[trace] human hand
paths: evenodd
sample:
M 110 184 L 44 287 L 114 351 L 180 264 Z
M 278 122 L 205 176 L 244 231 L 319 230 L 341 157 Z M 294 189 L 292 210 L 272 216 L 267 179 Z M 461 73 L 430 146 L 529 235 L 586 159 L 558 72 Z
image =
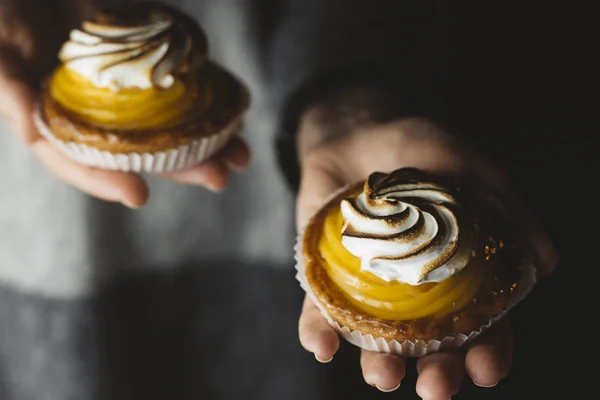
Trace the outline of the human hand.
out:
M 535 252 L 537 266 L 541 276 L 549 274 L 557 265 L 557 254 L 548 238 L 536 225 L 530 215 L 514 196 L 506 179 L 495 166 L 486 160 L 481 154 L 426 120 L 418 119 L 403 119 L 388 123 L 360 123 L 357 128 L 348 128 L 331 135 L 335 127 L 323 121 L 332 121 L 317 108 L 306 113 L 299 128 L 298 146 L 301 169 L 301 181 L 297 205 L 298 234 L 329 195 L 342 186 L 364 180 L 371 173 L 377 171 L 388 172 L 401 167 L 409 166 L 444 174 L 468 175 L 510 201 L 512 207 L 520 213 L 519 217 L 524 221 Z M 504 318 L 471 344 L 459 351 L 435 353 L 421 357 L 416 361 L 418 375 L 416 390 L 421 398 L 429 400 L 446 400 L 458 392 L 466 373 L 477 386 L 488 387 L 494 386 L 509 373 L 512 361 L 513 339 L 508 318 Z M 339 336 L 322 315 L 310 298 L 306 297 L 299 321 L 299 335 L 301 344 L 321 362 L 327 362 L 332 359 L 339 347 Z M 405 359 L 394 355 L 378 353 L 362 350 L 360 363 L 365 381 L 383 391 L 394 391 L 400 384 L 406 373 Z
M 37 91 L 41 78 L 53 68 L 59 47 L 68 35 L 69 30 L 77 24 L 81 15 L 91 7 L 91 1 L 6 0 L 0 3 L 0 115 L 14 134 L 23 141 L 48 169 L 65 182 L 93 196 L 107 201 L 118 202 L 132 208 L 142 207 L 147 201 L 150 193 L 144 179 L 136 174 L 97 169 L 79 164 L 66 157 L 39 134 L 32 120 L 32 115 L 38 95 Z M 185 170 L 161 175 L 165 178 L 185 184 L 198 185 L 213 191 L 224 190 L 231 172 L 242 171 L 250 162 L 250 152 L 246 143 L 237 136 L 223 149 L 208 161 Z

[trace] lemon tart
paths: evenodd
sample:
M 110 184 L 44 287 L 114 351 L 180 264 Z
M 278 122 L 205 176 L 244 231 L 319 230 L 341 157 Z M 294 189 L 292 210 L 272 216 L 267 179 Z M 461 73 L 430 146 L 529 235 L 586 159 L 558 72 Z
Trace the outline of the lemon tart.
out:
M 201 28 L 191 19 L 175 9 L 154 3 L 139 3 L 116 9 L 106 10 L 83 22 L 80 28 L 73 30 L 59 52 L 60 65 L 44 81 L 39 111 L 36 118 L 40 132 L 72 158 L 87 164 L 112 169 L 154 172 L 180 169 L 205 160 L 225 145 L 227 141 L 241 129 L 243 115 L 250 101 L 247 89 L 236 77 L 208 57 L 207 39 Z
M 391 351 L 393 342 L 397 351 L 406 355 L 420 355 L 447 345 L 461 345 L 502 315 L 532 287 L 535 272 L 529 263 L 529 254 L 516 226 L 501 203 L 495 198 L 464 181 L 436 176 L 413 168 L 403 168 L 388 174 L 376 173 L 333 196 L 312 218 L 300 239 L 299 278 L 320 309 L 333 324 L 346 332 L 350 340 L 371 350 Z

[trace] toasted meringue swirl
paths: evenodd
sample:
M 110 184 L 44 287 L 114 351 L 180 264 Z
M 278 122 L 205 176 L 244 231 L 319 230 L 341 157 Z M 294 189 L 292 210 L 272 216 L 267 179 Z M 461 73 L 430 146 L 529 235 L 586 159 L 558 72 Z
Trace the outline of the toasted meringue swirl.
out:
M 473 236 L 470 228 L 462 226 L 462 210 L 452 192 L 444 186 L 431 180 L 422 172 L 414 169 L 404 168 L 390 174 L 374 173 L 366 181 L 362 192 L 356 197 L 343 200 L 341 204 L 341 211 L 345 221 L 342 231 L 342 244 L 352 254 L 361 259 L 361 269 L 372 273 L 388 282 L 397 281 L 413 285 L 429 282 L 441 282 L 464 268 L 470 259 Z
M 78 73 L 93 82 L 96 86 L 113 90 L 124 88 L 135 88 L 146 89 L 152 87 L 169 88 L 174 82 L 174 74 L 192 69 L 200 64 L 206 58 L 206 41 L 201 29 L 195 24 L 167 7 L 145 4 L 145 7 L 134 7 L 101 13 L 92 20 L 84 21 L 80 29 L 71 31 L 70 38 L 60 50 L 59 58 L 67 68 Z

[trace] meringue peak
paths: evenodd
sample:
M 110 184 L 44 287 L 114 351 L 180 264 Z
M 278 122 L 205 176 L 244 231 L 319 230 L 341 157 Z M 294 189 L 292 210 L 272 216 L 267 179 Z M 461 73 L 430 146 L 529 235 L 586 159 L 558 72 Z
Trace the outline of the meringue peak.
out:
M 134 88 L 147 89 L 153 87 L 168 88 L 173 84 L 177 73 L 193 70 L 202 64 L 206 57 L 206 39 L 199 26 L 173 9 L 159 5 L 143 3 L 120 9 L 110 10 L 98 14 L 92 19 L 83 21 L 80 28 L 72 31 L 68 41 L 64 43 L 59 53 L 59 57 L 63 65 L 93 82 L 98 87 L 104 87 L 116 91 L 122 88 Z
M 448 278 L 466 266 L 470 259 L 472 237 L 471 230 L 461 226 L 464 212 L 453 194 L 453 190 L 425 172 L 412 168 L 403 168 L 388 174 L 377 172 L 370 175 L 366 180 L 361 193 L 355 197 L 342 200 L 340 207 L 345 221 L 342 231 L 342 243 L 349 252 L 361 259 L 361 269 L 372 273 L 388 282 L 395 280 L 413 285 L 429 282 L 438 282 Z

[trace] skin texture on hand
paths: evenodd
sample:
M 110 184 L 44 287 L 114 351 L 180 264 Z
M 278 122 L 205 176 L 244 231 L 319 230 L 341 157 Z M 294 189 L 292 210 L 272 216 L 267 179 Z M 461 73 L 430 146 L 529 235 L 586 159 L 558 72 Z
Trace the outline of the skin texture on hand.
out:
M 147 202 L 149 195 L 148 186 L 142 176 L 138 175 L 97 169 L 79 164 L 66 157 L 41 136 L 35 127 L 31 118 L 38 95 L 37 91 L 41 79 L 57 64 L 56 54 L 62 42 L 66 39 L 71 28 L 77 26 L 82 16 L 94 9 L 91 1 L 68 0 L 51 1 L 43 0 L 2 0 L 0 4 L 0 114 L 14 134 L 23 141 L 48 169 L 65 182 L 97 198 L 113 202 L 119 202 L 131 208 L 139 208 Z M 191 185 L 199 185 L 216 192 L 224 189 L 231 173 L 245 169 L 250 161 L 250 151 L 246 143 L 237 136 L 223 149 L 208 161 L 185 170 L 161 175 L 164 178 Z
M 511 191 L 508 181 L 496 167 L 486 160 L 485 156 L 425 119 L 409 118 L 380 123 L 366 120 L 358 124 L 343 124 L 346 128 L 333 130 L 326 110 L 317 106 L 305 113 L 300 125 L 298 135 L 299 158 L 301 162 L 301 182 L 297 205 L 297 225 L 299 234 L 309 219 L 331 193 L 342 186 L 364 180 L 371 173 L 376 171 L 389 172 L 401 167 L 415 167 L 437 173 L 468 175 L 506 199 L 524 222 L 533 246 L 540 276 L 548 275 L 557 266 L 558 256 L 550 240 L 537 226 L 527 211 Z M 446 400 L 458 392 L 466 373 L 477 386 L 492 387 L 508 375 L 512 363 L 513 339 L 508 318 L 505 318 L 462 351 L 436 353 L 419 358 L 416 363 L 418 375 L 416 391 L 421 398 L 429 400 Z M 299 321 L 299 335 L 301 344 L 321 362 L 328 362 L 333 358 L 340 344 L 338 335 L 329 325 L 311 300 L 306 297 Z M 399 387 L 406 373 L 406 360 L 398 356 L 374 353 L 362 350 L 360 363 L 365 381 L 383 391 L 392 391 Z

